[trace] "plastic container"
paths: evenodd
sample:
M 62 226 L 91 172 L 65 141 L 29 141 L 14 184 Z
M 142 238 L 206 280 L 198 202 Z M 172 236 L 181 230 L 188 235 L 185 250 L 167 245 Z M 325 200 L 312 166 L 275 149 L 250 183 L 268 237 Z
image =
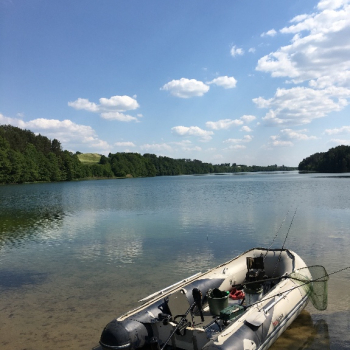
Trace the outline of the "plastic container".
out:
M 220 312 L 220 319 L 222 319 L 224 321 L 231 321 L 235 319 L 245 312 L 245 310 L 243 306 L 237 305 L 231 305 L 224 309 Z
M 219 316 L 221 311 L 221 310 L 225 309 L 228 305 L 228 298 L 229 292 L 225 291 L 220 291 L 220 290 L 216 288 L 208 291 L 208 301 L 210 313 L 213 315 Z

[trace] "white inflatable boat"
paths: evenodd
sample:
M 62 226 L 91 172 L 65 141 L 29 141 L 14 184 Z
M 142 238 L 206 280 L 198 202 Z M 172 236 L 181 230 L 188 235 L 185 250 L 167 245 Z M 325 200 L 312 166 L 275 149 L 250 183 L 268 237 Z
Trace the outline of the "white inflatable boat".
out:
M 186 350 L 256 350 L 268 349 L 301 312 L 310 298 L 317 309 L 324 310 L 327 305 L 327 285 L 328 275 L 322 266 L 311 267 L 316 271 L 315 276 L 312 271 L 296 253 L 287 249 L 274 249 L 254 248 L 227 262 L 204 273 L 200 273 L 172 285 L 141 300 L 142 305 L 110 322 L 101 333 L 100 343 L 103 350 L 132 350 L 147 348 L 162 350 L 168 347 Z

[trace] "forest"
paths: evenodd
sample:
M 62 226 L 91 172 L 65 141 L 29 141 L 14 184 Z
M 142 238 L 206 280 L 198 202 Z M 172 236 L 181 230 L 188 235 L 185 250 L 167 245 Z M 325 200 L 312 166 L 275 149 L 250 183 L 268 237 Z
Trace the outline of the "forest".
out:
M 304 159 L 300 162 L 298 167 L 299 171 L 329 172 L 350 172 L 350 146 L 341 145 L 330 149 L 326 152 L 316 153 Z
M 87 164 L 79 160 L 80 152 L 73 153 L 63 149 L 59 140 L 55 139 L 51 140 L 44 136 L 35 134 L 31 131 L 8 125 L 0 125 L 0 184 L 12 184 L 36 182 L 68 181 L 75 180 L 97 178 L 154 177 L 152 176 L 221 173 L 231 173 L 238 172 L 296 170 L 295 168 L 273 165 L 265 167 L 226 163 L 213 165 L 194 159 L 174 159 L 147 153 L 143 155 L 136 153 L 128 153 L 120 152 L 106 156 L 101 155 L 98 163 Z

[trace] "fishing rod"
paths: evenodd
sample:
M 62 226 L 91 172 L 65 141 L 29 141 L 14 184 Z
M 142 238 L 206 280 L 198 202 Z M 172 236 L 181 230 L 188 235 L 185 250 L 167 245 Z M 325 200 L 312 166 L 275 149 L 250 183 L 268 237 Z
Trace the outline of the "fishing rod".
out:
M 290 210 L 288 210 L 286 215 L 277 231 L 272 241 L 270 246 L 269 246 L 265 255 L 263 259 L 264 261 L 266 257 L 272 246 L 280 231 L 286 220 Z
M 275 273 L 278 265 L 280 263 L 281 259 L 282 250 L 283 250 L 291 228 L 295 217 L 297 212 L 297 206 L 296 208 L 293 216 L 289 227 L 281 249 L 278 259 L 276 263 L 272 274 L 273 277 Z

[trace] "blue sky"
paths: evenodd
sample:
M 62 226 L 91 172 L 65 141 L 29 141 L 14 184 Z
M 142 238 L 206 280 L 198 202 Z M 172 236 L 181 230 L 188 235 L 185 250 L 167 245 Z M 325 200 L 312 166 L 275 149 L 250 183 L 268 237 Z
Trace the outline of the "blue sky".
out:
M 234 163 L 252 165 L 280 165 L 297 166 L 302 159 L 316 152 L 323 152 L 340 144 L 350 144 L 349 102 L 350 98 L 350 0 L 293 1 L 283 0 L 216 0 L 170 1 L 150 0 L 49 1 L 45 0 L 0 0 L 0 124 L 11 124 L 61 141 L 63 149 L 104 154 L 122 152 L 152 153 L 177 158 L 191 158 L 213 163 Z

